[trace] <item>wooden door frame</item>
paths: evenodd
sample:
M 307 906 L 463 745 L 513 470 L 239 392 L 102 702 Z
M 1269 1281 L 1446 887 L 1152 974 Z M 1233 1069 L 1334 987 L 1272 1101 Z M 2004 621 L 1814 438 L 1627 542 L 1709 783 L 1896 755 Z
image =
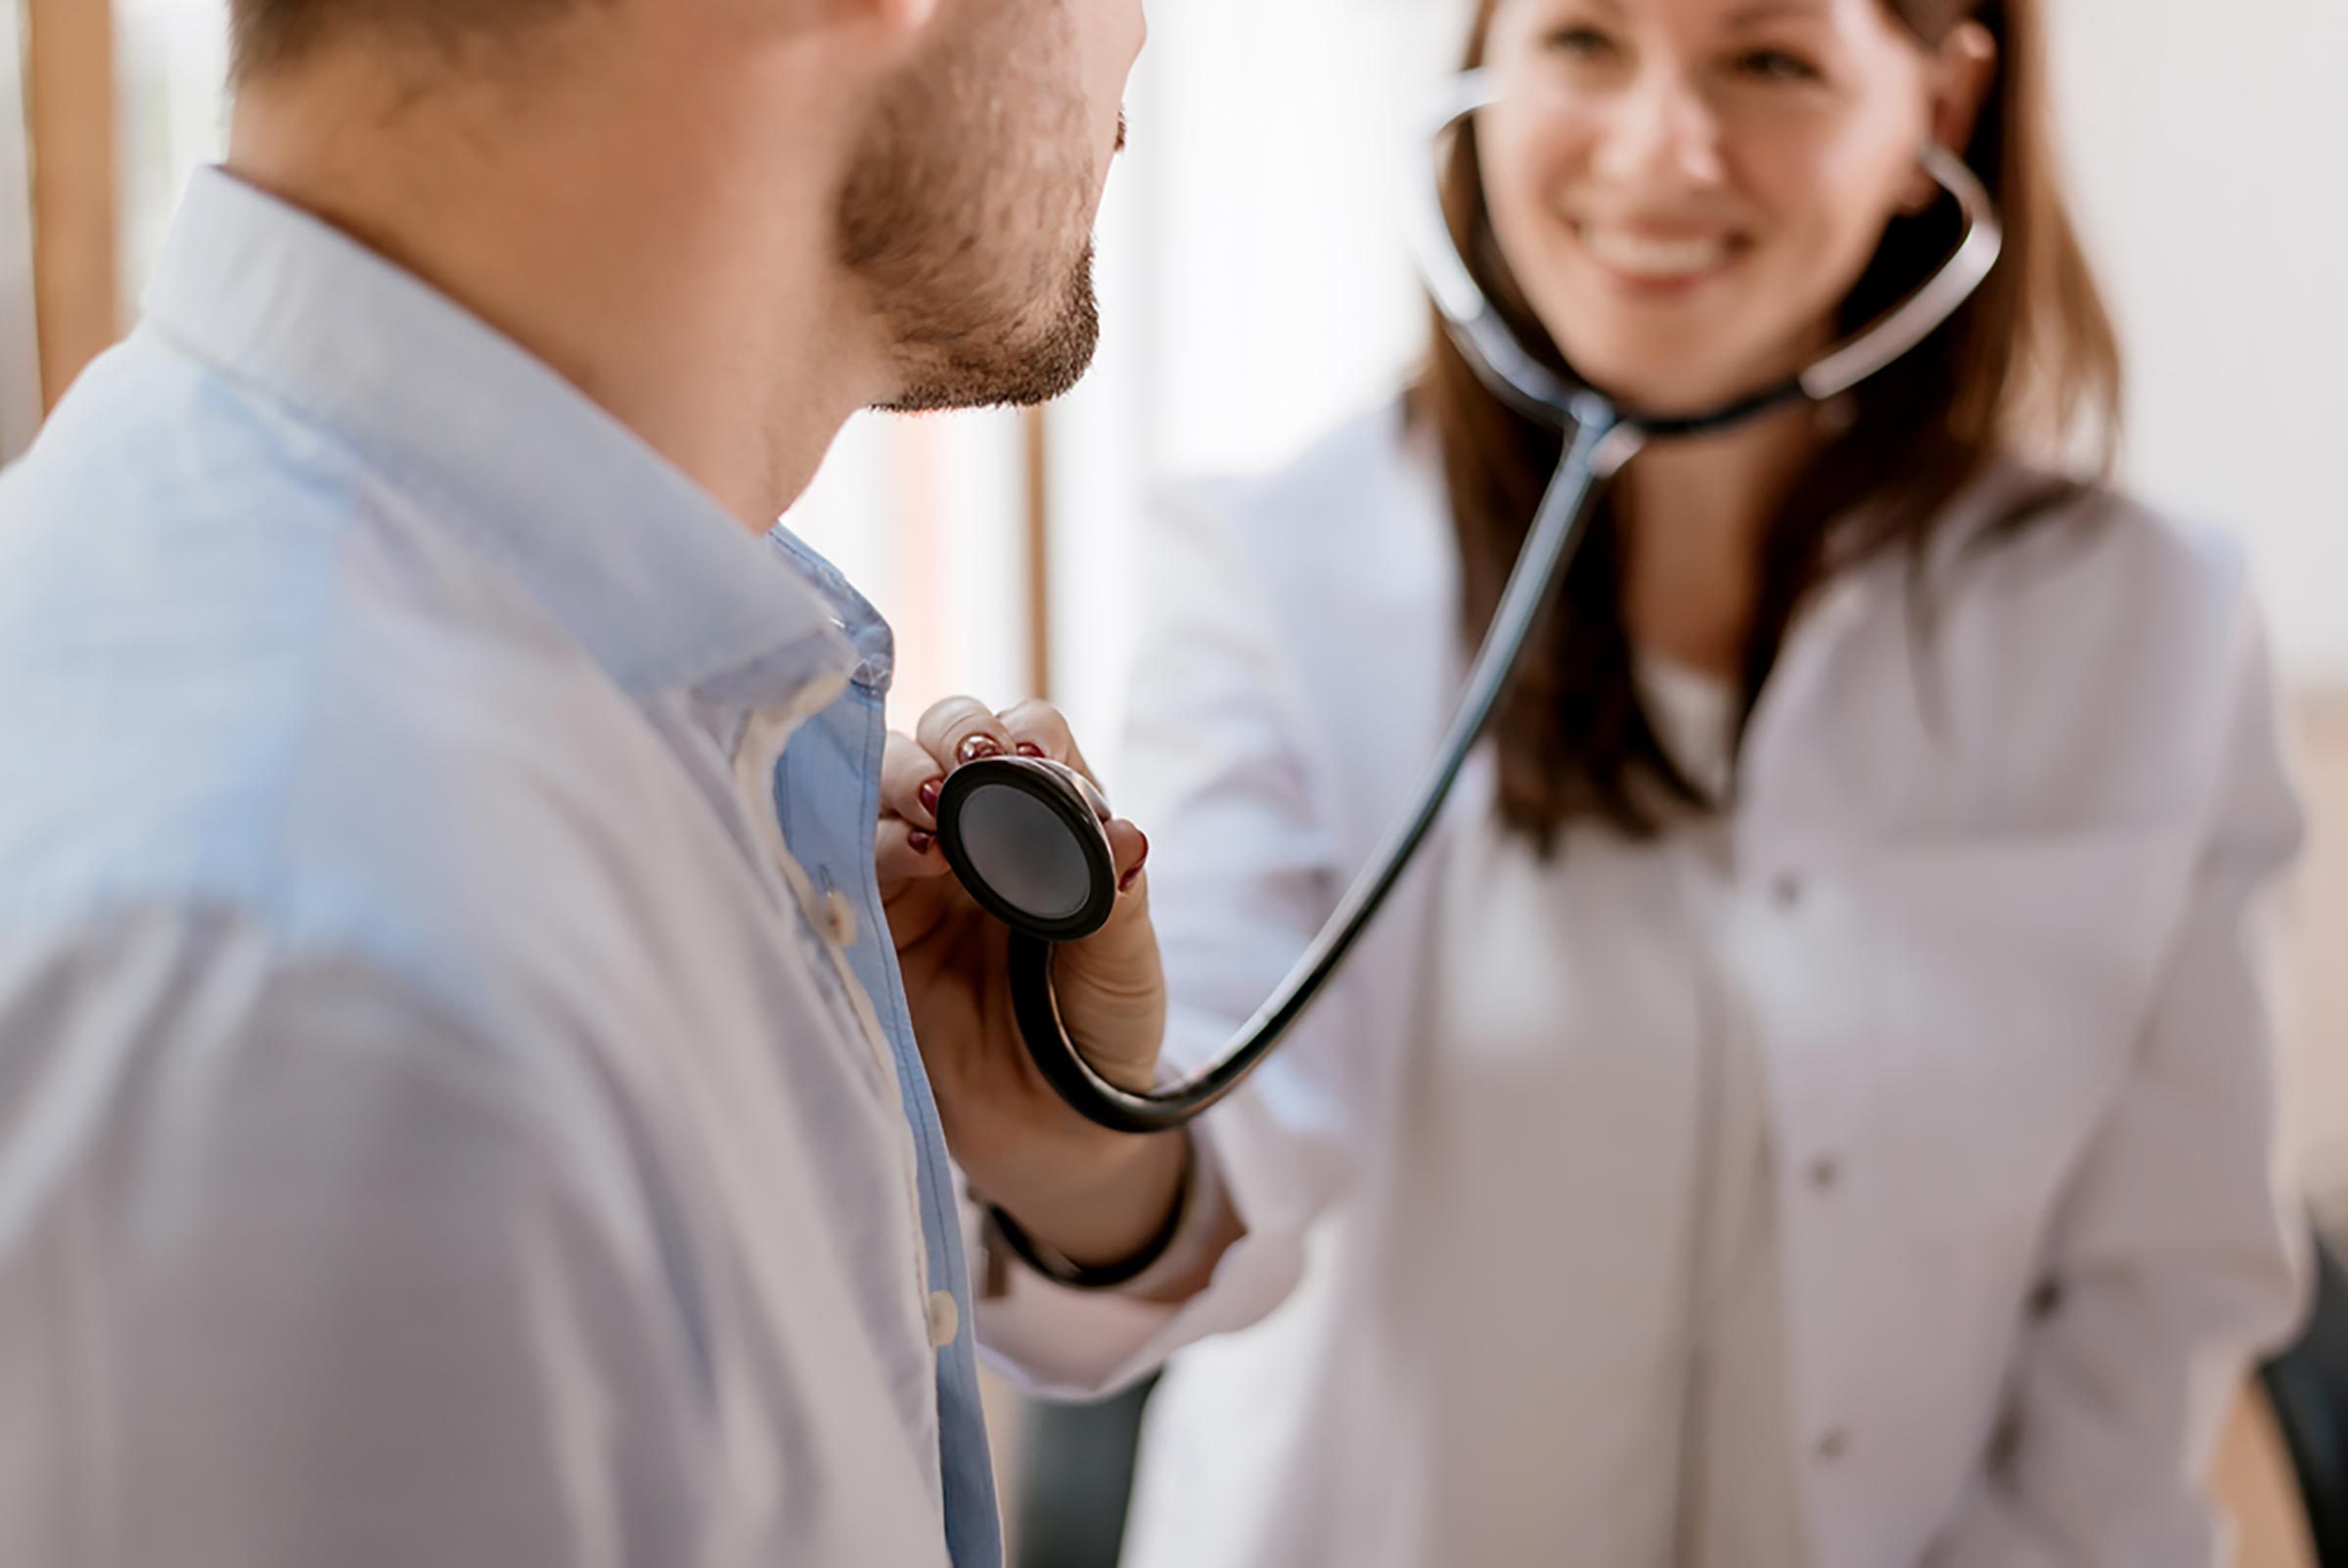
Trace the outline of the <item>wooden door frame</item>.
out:
M 34 289 L 43 406 L 51 409 L 87 363 L 113 342 L 120 333 L 118 113 L 112 0 L 26 0 L 25 111 L 30 133 Z
M 1048 407 L 1023 409 L 1020 417 L 1021 462 L 1025 505 L 1023 522 L 1027 586 L 1027 684 L 1031 695 L 1048 701 L 1053 697 L 1052 591 L 1051 424 Z

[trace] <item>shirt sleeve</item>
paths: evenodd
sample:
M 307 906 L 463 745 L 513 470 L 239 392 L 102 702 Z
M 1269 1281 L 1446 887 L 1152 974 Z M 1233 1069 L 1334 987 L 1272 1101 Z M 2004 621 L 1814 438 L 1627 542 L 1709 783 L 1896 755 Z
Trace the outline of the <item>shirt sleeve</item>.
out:
M 1118 798 L 1153 835 L 1151 909 L 1165 963 L 1170 1004 L 1163 1071 L 1182 1078 L 1210 1062 L 1285 977 L 1335 907 L 1346 879 L 1310 709 L 1229 511 L 1214 493 L 1186 491 L 1164 498 L 1145 542 L 1152 592 L 1141 637 Z M 1186 1234 L 1177 1236 L 1170 1262 L 1195 1271 L 1200 1237 L 1227 1207 L 1245 1231 L 1220 1259 L 1205 1289 L 1178 1306 L 1145 1300 L 1149 1279 L 1121 1292 L 1069 1291 L 1014 1265 L 1002 1272 L 1002 1291 L 979 1305 L 981 1342 L 1018 1383 L 1051 1397 L 1091 1398 L 1137 1381 L 1189 1343 L 1256 1323 L 1288 1298 L 1305 1276 L 1309 1236 L 1320 1218 L 1354 1189 L 1365 1141 L 1362 1101 L 1377 1081 L 1349 988 L 1339 980 L 1319 997 L 1270 1059 L 1238 1091 L 1192 1126 L 1197 1178 Z
M 507 1052 L 399 981 L 356 961 L 290 958 L 235 920 L 167 914 L 125 920 L 72 938 L 0 940 L 0 1561 L 70 1568 L 406 1568 L 430 1563 L 678 1565 L 711 1560 L 698 1525 L 704 1462 L 691 1338 L 661 1290 L 639 1199 L 572 1131 L 558 1135 Z

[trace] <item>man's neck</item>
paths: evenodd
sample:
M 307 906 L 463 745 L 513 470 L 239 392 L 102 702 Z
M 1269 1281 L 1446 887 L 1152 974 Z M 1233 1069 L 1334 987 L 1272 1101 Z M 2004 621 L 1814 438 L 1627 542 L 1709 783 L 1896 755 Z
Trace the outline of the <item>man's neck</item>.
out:
M 739 149 L 759 131 L 745 122 L 737 147 L 683 143 L 671 116 L 631 111 L 630 104 L 659 102 L 658 62 L 635 64 L 589 91 L 574 81 L 499 85 L 442 82 L 416 93 L 355 51 L 302 64 L 297 80 L 248 87 L 235 110 L 229 172 L 330 222 L 448 296 L 552 367 L 707 491 L 747 528 L 763 532 L 807 484 L 845 419 L 880 396 L 868 325 L 845 297 L 829 252 L 831 183 L 825 159 L 807 150 L 747 175 Z

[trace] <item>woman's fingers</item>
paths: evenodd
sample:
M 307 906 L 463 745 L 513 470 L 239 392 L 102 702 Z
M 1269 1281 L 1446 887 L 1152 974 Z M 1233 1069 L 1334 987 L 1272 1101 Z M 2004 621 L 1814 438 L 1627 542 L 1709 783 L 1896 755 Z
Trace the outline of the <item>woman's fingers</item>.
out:
M 925 832 L 934 832 L 936 803 L 946 771 L 923 744 L 912 738 L 893 732 L 887 738 L 881 773 L 880 797 L 883 820 L 894 817 Z
M 1065 717 L 1055 707 L 1046 702 L 1031 700 L 1015 705 L 999 714 L 999 721 L 1013 739 L 1015 749 L 1020 754 L 1060 762 L 1084 771 L 1084 764 Z
M 881 785 L 882 822 L 880 845 L 882 878 L 941 874 L 946 866 L 935 845 L 936 810 L 945 779 L 959 767 L 985 757 L 1016 755 L 1056 763 L 1067 770 L 1107 830 L 1120 893 L 1135 892 L 1148 853 L 1148 837 L 1134 825 L 1115 817 L 1092 777 L 1062 713 L 1041 700 L 1022 702 L 998 714 L 973 697 L 955 696 L 936 703 L 922 716 L 914 738 L 891 734 L 884 755 Z
M 933 832 L 915 827 L 903 819 L 882 819 L 876 834 L 876 872 L 884 896 L 911 882 L 950 875 L 950 865 L 936 846 Z
M 958 696 L 941 700 L 926 711 L 918 723 L 916 739 L 943 772 L 982 757 L 1012 754 L 1016 744 L 1007 727 L 991 708 L 971 697 Z
M 1114 819 L 1106 825 L 1120 894 L 1133 894 L 1140 886 L 1149 853 L 1149 842 L 1146 834 L 1135 825 L 1122 819 Z

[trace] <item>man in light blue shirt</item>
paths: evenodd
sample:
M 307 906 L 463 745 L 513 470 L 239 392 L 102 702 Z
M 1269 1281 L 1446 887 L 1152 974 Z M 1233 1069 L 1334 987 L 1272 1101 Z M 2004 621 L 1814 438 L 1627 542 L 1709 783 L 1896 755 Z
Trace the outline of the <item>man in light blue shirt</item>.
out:
M 1042 1241 L 1105 1270 L 1178 1233 L 1187 1147 L 1098 1136 L 996 1072 L 940 1072 L 940 1106 L 907 1022 L 872 859 L 891 642 L 870 606 L 785 533 L 762 538 L 851 411 L 1048 397 L 1080 374 L 1093 344 L 1087 240 L 1141 27 L 1138 0 L 235 0 L 240 90 L 229 167 L 195 180 L 132 339 L 91 369 L 0 495 L 0 1563 L 55 1568 L 625 1564 L 994 1565 L 1001 1554 L 972 1361 L 973 1314 L 941 1119 L 969 1131 L 968 1176 Z M 1137 887 L 1104 969 L 1154 984 L 1154 951 Z M 1008 1024 L 919 1042 L 936 1064 L 1003 1057 Z

